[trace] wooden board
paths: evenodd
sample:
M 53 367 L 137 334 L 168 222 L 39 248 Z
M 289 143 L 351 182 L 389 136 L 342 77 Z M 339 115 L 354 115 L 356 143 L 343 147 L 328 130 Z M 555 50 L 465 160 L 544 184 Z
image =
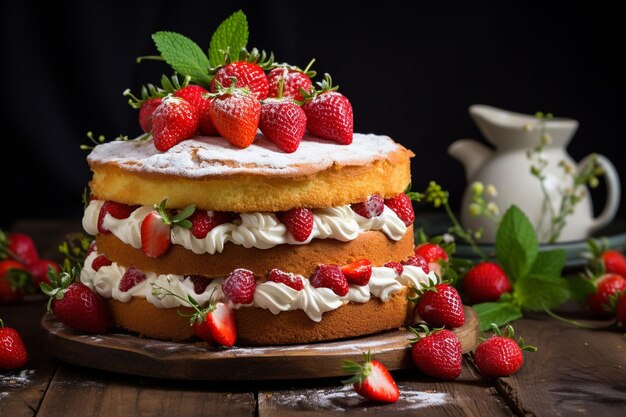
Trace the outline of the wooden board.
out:
M 407 330 L 397 330 L 366 337 L 330 342 L 298 345 L 263 347 L 237 347 L 229 348 L 207 347 L 200 344 L 171 342 L 142 338 L 130 334 L 114 333 L 103 335 L 84 335 L 69 329 L 50 314 L 46 314 L 41 321 L 41 338 L 43 347 L 50 355 L 67 362 L 109 371 L 154 377 L 191 380 L 261 380 L 314 378 L 344 376 L 341 366 L 343 360 L 362 361 L 362 353 L 368 351 L 390 369 L 403 369 L 413 366 L 410 357 L 410 346 L 408 342 L 413 334 Z M 466 321 L 464 326 L 454 330 L 461 341 L 464 352 L 473 351 L 478 341 L 478 318 L 471 308 L 465 307 Z

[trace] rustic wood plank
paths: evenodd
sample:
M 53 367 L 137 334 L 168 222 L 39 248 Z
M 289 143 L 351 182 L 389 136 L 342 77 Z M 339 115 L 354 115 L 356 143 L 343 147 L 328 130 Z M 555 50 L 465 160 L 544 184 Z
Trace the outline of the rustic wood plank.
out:
M 514 411 L 521 415 L 548 416 L 619 416 L 626 414 L 626 339 L 623 334 L 623 329 L 603 330 L 580 329 L 543 315 L 537 315 L 515 322 L 516 334 L 522 335 L 527 343 L 536 345 L 540 350 L 533 354 L 524 353 L 525 364 L 519 372 L 511 377 L 501 378 L 496 381 L 496 387 Z
M 197 416 L 254 416 L 256 407 L 255 395 L 251 392 L 225 392 L 215 385 L 194 384 L 130 377 L 62 364 L 59 368 L 49 387 L 37 415 L 39 417 L 64 417 L 69 415 L 94 416 L 124 416 L 135 417 L 140 415 L 173 417 L 180 416 L 188 417 Z
M 340 413 L 347 416 L 359 416 L 365 413 L 369 416 L 420 416 L 427 417 L 472 416 L 481 417 L 512 416 L 511 411 L 501 399 L 494 387 L 485 382 L 471 367 L 464 363 L 462 375 L 455 382 L 439 382 L 422 377 L 416 369 L 392 372 L 400 390 L 400 399 L 394 404 L 376 404 L 358 395 L 351 386 L 342 386 L 339 380 L 325 380 L 316 384 L 309 384 L 308 388 L 276 389 L 260 391 L 258 397 L 258 417 L 277 416 L 285 417 L 296 416 L 323 416 Z

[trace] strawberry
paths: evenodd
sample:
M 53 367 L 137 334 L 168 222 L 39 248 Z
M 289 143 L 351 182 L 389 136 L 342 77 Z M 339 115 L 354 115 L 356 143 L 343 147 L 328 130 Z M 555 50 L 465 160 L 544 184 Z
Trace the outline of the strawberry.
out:
M 261 65 L 251 62 L 245 62 L 241 61 L 230 63 L 219 69 L 211 83 L 211 91 L 214 92 L 218 90 L 218 84 L 225 88 L 230 87 L 233 83 L 233 77 L 235 81 L 234 87 L 242 88 L 247 86 L 253 97 L 258 100 L 263 100 L 268 96 L 269 84 L 268 79 Z
M 197 294 L 201 294 L 205 292 L 207 288 L 211 281 L 212 280 L 208 278 L 203 276 L 197 275 L 191 275 L 189 277 L 194 286 L 194 292 Z
M 364 259 L 360 259 L 356 261 L 341 267 L 341 271 L 350 285 L 351 284 L 361 286 L 368 284 L 372 274 L 372 264 L 370 260 Z
M 386 262 L 388 263 L 384 264 L 385 267 L 394 269 L 395 271 L 398 275 L 402 275 L 404 269 L 402 264 L 398 262 Z
M 445 380 L 454 380 L 460 376 L 462 368 L 462 349 L 461 344 L 457 336 L 449 330 L 443 329 L 439 329 L 429 330 L 427 326 L 421 325 L 421 330 L 411 328 L 417 337 L 412 342 L 414 343 L 411 352 L 411 357 L 416 367 L 422 372 L 430 376 Z
M 230 212 L 209 212 L 205 210 L 196 209 L 192 215 L 188 219 L 191 223 L 191 234 L 198 239 L 202 239 L 206 237 L 209 232 L 219 225 L 230 222 L 235 218 Z
M 222 289 L 223 293 L 235 304 L 251 304 L 254 300 L 254 294 L 256 287 L 255 277 L 251 271 L 240 268 L 232 271 L 228 277 L 224 281 Z
M 59 320 L 71 328 L 87 333 L 106 333 L 112 325 L 111 315 L 103 298 L 81 282 L 76 282 L 80 273 L 79 268 L 73 268 L 71 273 L 64 271 L 58 274 L 50 274 L 51 284 L 41 284 L 40 286 L 43 292 L 50 297 L 48 304 L 48 311 L 52 311 Z
M 616 314 L 618 322 L 621 323 L 622 327 L 626 327 L 626 292 L 622 292 L 622 293 L 617 302 L 616 309 Z
M 176 91 L 174 95 L 185 100 L 186 101 L 196 108 L 199 118 L 199 132 L 204 135 L 213 136 L 217 134 L 217 130 L 211 120 L 209 112 L 210 104 L 210 99 L 205 97 L 208 93 L 208 91 L 202 87 L 197 85 L 188 85 Z
M 427 284 L 422 284 L 421 289 L 415 289 L 418 296 L 411 301 L 417 301 L 417 308 L 420 316 L 424 321 L 432 326 L 456 328 L 462 326 L 465 321 L 465 316 L 462 301 L 456 289 L 452 286 L 446 283 L 435 284 L 432 280 Z
M 343 297 L 349 292 L 349 285 L 339 266 L 332 264 L 321 264 L 316 270 L 309 280 L 311 285 L 316 288 L 329 288 L 336 294 Z
M 261 113 L 261 102 L 248 90 L 231 87 L 225 90 L 221 89 L 216 94 L 211 102 L 209 111 L 212 122 L 218 131 L 231 145 L 242 148 L 248 147 L 255 139 Z
M 49 269 L 51 268 L 57 273 L 61 272 L 61 267 L 56 263 L 50 260 L 46 259 L 40 259 L 29 265 L 27 269 L 31 274 L 33 278 L 33 282 L 37 288 L 41 282 L 50 283 L 48 276 Z
M 141 224 L 141 237 L 142 251 L 149 257 L 156 258 L 161 256 L 167 252 L 171 244 L 171 226 L 176 225 L 186 228 L 192 228 L 192 223 L 187 219 L 195 212 L 195 206 L 191 205 L 173 215 L 166 209 L 167 199 L 164 199 L 158 206 L 145 217 Z
M 332 87 L 332 82 L 329 75 L 325 74 L 324 80 L 318 84 L 321 90 L 315 92 L 307 98 L 303 108 L 307 118 L 307 127 L 311 134 L 321 138 L 330 140 L 347 145 L 353 142 L 353 111 L 349 100 L 344 96 L 336 91 L 338 87 Z
M 85 257 L 90 255 L 93 251 L 97 251 L 97 247 L 96 242 L 95 240 L 92 240 L 87 250 Z
M 19 332 L 13 328 L 5 327 L 1 318 L 0 320 L 0 369 L 15 369 L 23 367 L 28 361 L 28 354 Z
M 370 351 L 364 354 L 365 363 L 362 365 L 352 361 L 343 361 L 342 368 L 344 372 L 355 375 L 351 378 L 341 382 L 347 385 L 352 384 L 356 392 L 369 400 L 387 403 L 395 403 L 399 398 L 400 392 L 393 378 L 385 366 L 379 362 L 371 359 Z
M 32 277 L 27 271 L 25 266 L 16 260 L 0 260 L 0 303 L 19 301 L 23 298 L 24 293 L 29 289 L 29 285 L 32 285 Z
M 294 102 L 288 99 L 279 99 L 265 99 L 262 104 L 259 128 L 266 138 L 272 142 L 282 150 L 289 153 L 295 152 L 297 150 L 306 130 L 307 118 L 302 108 Z
M 106 234 L 111 233 L 103 224 L 106 215 L 109 214 L 116 219 L 124 219 L 128 218 L 133 211 L 138 207 L 136 206 L 131 206 L 121 203 L 110 201 L 105 201 L 102 206 L 99 213 L 98 217 L 97 226 L 99 233 Z
M 314 60 L 312 60 L 308 67 L 303 71 L 293 67 L 287 67 L 283 66 L 272 69 L 267 75 L 269 86 L 268 97 L 272 98 L 279 97 L 279 87 L 282 80 L 284 84 L 282 95 L 284 97 L 290 98 L 296 101 L 301 102 L 305 100 L 301 90 L 308 92 L 312 89 L 312 82 L 308 71 Z M 312 70 L 312 77 L 316 76 Z
M 6 249 L 8 255 L 15 260 L 28 266 L 40 258 L 32 238 L 25 234 L 21 233 L 12 233 L 8 235 Z
M 425 258 L 418 254 L 415 254 L 403 262 L 402 263 L 403 265 L 407 265 L 414 266 L 420 268 L 427 274 L 431 271 L 428 264 L 425 259 Z
M 352 204 L 351 207 L 354 212 L 363 217 L 368 219 L 380 216 L 384 209 L 384 201 L 382 197 L 378 194 L 374 194 L 370 196 L 365 202 Z
M 414 251 L 416 255 L 421 255 L 429 263 L 438 263 L 440 259 L 446 262 L 450 259 L 442 247 L 436 244 L 426 242 L 428 243 L 423 243 L 416 247 Z
M 138 118 L 140 126 L 145 133 L 150 133 L 152 129 L 152 116 L 154 111 L 162 102 L 162 98 L 158 97 L 154 97 L 146 100 L 142 102 L 139 109 Z
M 601 258 L 607 273 L 615 273 L 620 275 L 626 278 L 626 258 L 622 252 L 615 250 L 608 250 L 601 253 Z
M 297 291 L 304 289 L 304 284 L 303 279 L 300 275 L 296 275 L 292 273 L 287 273 L 282 271 L 278 269 L 272 269 L 268 275 L 268 280 L 278 283 L 281 283 Z
M 138 268 L 134 267 L 129 267 L 125 272 L 120 281 L 118 285 L 119 291 L 126 292 L 135 286 L 142 282 L 146 280 L 146 276 L 144 272 Z
M 523 356 L 522 351 L 524 350 L 533 352 L 537 350 L 534 346 L 527 346 L 521 337 L 517 342 L 514 339 L 514 332 L 511 326 L 507 325 L 505 331 L 507 335 L 503 335 L 498 327 L 494 324 L 491 325 L 496 333 L 488 339 L 479 344 L 474 353 L 474 361 L 480 372 L 487 377 L 499 377 L 512 375 L 520 369 L 523 363 Z
M 160 151 L 166 151 L 182 141 L 193 137 L 198 131 L 200 118 L 197 109 L 190 103 L 180 98 L 173 96 L 166 96 L 161 103 L 154 111 L 152 115 L 152 133 L 155 147 Z
M 95 271 L 99 271 L 101 267 L 105 266 L 109 266 L 112 265 L 112 261 L 108 259 L 105 255 L 99 255 L 93 259 L 91 264 L 91 268 Z
M 626 290 L 626 279 L 620 275 L 614 274 L 605 274 L 595 280 L 596 291 L 593 293 L 588 295 L 586 299 L 586 305 L 592 314 L 598 317 L 611 317 L 610 304 L 610 297 L 619 292 Z
M 385 205 L 395 212 L 399 219 L 403 221 L 406 226 L 410 225 L 414 222 L 415 216 L 412 204 L 410 199 L 403 192 L 395 197 L 390 199 L 385 199 Z
M 493 262 L 480 262 L 467 272 L 463 280 L 463 289 L 471 303 L 480 303 L 490 301 L 497 301 L 503 293 L 507 293 L 511 291 L 511 285 L 505 273 L 499 265 Z
M 302 208 L 295 208 L 283 213 L 278 214 L 279 219 L 286 227 L 288 231 L 296 241 L 303 242 L 307 240 L 311 234 L 313 229 L 314 219 L 312 211 L 310 209 Z

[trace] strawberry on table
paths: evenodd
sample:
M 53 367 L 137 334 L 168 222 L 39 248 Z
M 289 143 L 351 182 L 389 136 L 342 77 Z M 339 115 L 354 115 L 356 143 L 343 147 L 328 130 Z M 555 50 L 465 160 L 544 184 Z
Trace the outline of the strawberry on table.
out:
M 28 354 L 20 334 L 14 329 L 9 327 L 5 327 L 3 320 L 0 318 L 0 369 L 15 369 L 23 367 L 28 361 Z
M 209 111 L 212 122 L 221 136 L 228 140 L 231 145 L 242 148 L 248 147 L 255 139 L 259 123 L 261 112 L 261 102 L 252 94 L 248 88 L 236 88 L 232 86 L 225 88 L 218 86 L 217 92 L 213 96 Z
M 11 233 L 7 235 L 0 231 L 0 254 L 4 254 L 7 257 L 17 261 L 27 266 L 33 263 L 39 259 L 38 251 L 31 237 L 23 233 Z
M 626 278 L 626 258 L 622 252 L 615 250 L 607 250 L 601 253 L 601 258 L 607 273 L 613 273 L 618 274 Z
M 321 264 L 316 270 L 309 280 L 311 285 L 316 288 L 329 288 L 336 294 L 340 296 L 346 296 L 349 290 L 349 285 L 339 266 L 332 264 Z
M 403 192 L 395 197 L 390 199 L 385 199 L 385 205 L 395 212 L 399 219 L 403 221 L 406 226 L 410 225 L 415 221 L 415 216 L 411 200 Z
M 511 286 L 506 274 L 498 264 L 494 262 L 485 261 L 477 264 L 465 274 L 463 281 L 463 290 L 471 303 L 480 303 L 490 301 L 497 301 L 503 293 L 507 293 L 511 291 Z
M 515 341 L 513 328 L 509 325 L 506 326 L 504 335 L 495 324 L 491 324 L 495 334 L 488 339 L 479 344 L 474 353 L 474 361 L 480 372 L 487 377 L 499 377 L 512 375 L 520 369 L 523 363 L 523 350 L 533 352 L 537 350 L 535 346 L 526 346 L 522 337 Z
M 450 331 L 445 329 L 436 329 L 430 330 L 426 325 L 421 325 L 419 330 L 411 328 L 416 337 L 411 343 L 414 343 L 411 352 L 411 357 L 413 362 L 420 371 L 430 376 L 445 380 L 454 380 L 460 376 L 462 368 L 462 349 L 460 341 L 456 335 Z
M 187 219 L 195 212 L 195 206 L 190 205 L 173 215 L 166 207 L 168 199 L 164 199 L 161 203 L 152 210 L 144 219 L 141 224 L 141 237 L 142 251 L 149 257 L 156 258 L 161 256 L 166 253 L 171 245 L 171 227 L 174 225 L 188 229 L 192 227 L 192 223 Z
M 200 119 L 198 111 L 193 105 L 181 98 L 173 96 L 167 96 L 152 114 L 152 133 L 155 147 L 160 151 L 166 151 L 182 141 L 193 137 L 198 131 Z
M 287 65 L 282 65 L 271 70 L 267 76 L 269 83 L 268 97 L 279 97 L 279 83 L 284 82 L 282 97 L 287 97 L 299 102 L 303 102 L 304 98 L 302 91 L 309 92 L 312 87 L 312 83 L 311 78 L 314 78 L 316 74 L 315 71 L 311 71 L 310 68 L 315 60 L 313 59 L 303 71 L 296 67 Z
M 465 323 L 465 315 L 462 301 L 456 289 L 448 283 L 444 283 L 436 284 L 431 280 L 428 284 L 424 283 L 420 289 L 415 289 L 417 297 L 410 299 L 417 303 L 417 310 L 421 318 L 427 323 L 433 326 L 453 328 L 460 327 Z
M 371 354 L 368 352 L 364 354 L 364 362 L 362 365 L 353 361 L 343 361 L 342 368 L 344 372 L 354 375 L 352 378 L 342 381 L 343 384 L 348 385 L 352 384 L 356 392 L 369 400 L 387 403 L 394 403 L 399 399 L 400 393 L 398 388 L 393 378 L 385 366 L 381 363 L 375 360 L 371 359 Z
M 341 267 L 341 270 L 349 284 L 352 284 L 360 286 L 366 285 L 368 284 L 372 274 L 372 262 L 366 259 L 360 259 L 356 261 Z
M 609 318 L 613 313 L 610 310 L 610 298 L 618 293 L 626 290 L 626 279 L 620 275 L 612 273 L 602 275 L 593 282 L 596 287 L 595 292 L 587 296 L 585 303 L 588 309 L 594 316 Z
M 314 223 L 314 219 L 312 211 L 306 208 L 295 208 L 277 215 L 279 219 L 286 227 L 288 231 L 296 241 L 303 242 L 308 239 L 312 232 Z
M 0 303 L 13 302 L 21 300 L 30 287 L 32 289 L 32 275 L 26 270 L 26 266 L 15 260 L 8 259 L 0 261 Z

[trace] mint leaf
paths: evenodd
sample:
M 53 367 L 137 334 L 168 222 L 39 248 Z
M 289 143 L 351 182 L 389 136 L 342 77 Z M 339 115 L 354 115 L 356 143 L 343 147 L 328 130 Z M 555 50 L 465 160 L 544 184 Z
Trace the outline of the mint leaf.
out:
M 530 274 L 533 275 L 541 275 L 560 276 L 565 264 L 566 254 L 564 250 L 560 249 L 539 252 L 531 269 Z
M 220 24 L 213 34 L 210 43 L 208 54 L 211 66 L 214 68 L 220 65 L 224 64 L 224 52 L 229 51 L 238 55 L 239 51 L 247 46 L 248 38 L 248 24 L 246 15 L 240 10 L 231 15 Z
M 157 48 L 166 62 L 178 73 L 186 76 L 190 76 L 193 81 L 206 87 L 210 84 L 211 78 L 208 73 L 209 64 L 209 60 L 200 47 L 190 39 L 180 34 L 173 32 L 160 31 L 152 35 L 154 41 Z
M 528 274 L 537 256 L 539 246 L 536 234 L 532 225 L 526 216 L 517 206 L 513 205 L 505 213 L 498 228 L 496 239 L 496 249 L 497 259 L 507 274 L 508 277 L 513 283 Z
M 570 294 L 566 280 L 559 276 L 532 274 L 524 277 L 517 282 L 515 288 L 515 297 L 522 308 L 535 311 L 541 311 L 561 305 L 569 298 Z
M 590 280 L 585 278 L 581 276 L 573 276 L 565 279 L 570 293 L 570 298 L 576 301 L 580 302 L 584 302 L 587 296 L 592 293 L 596 291 L 596 287 L 594 285 Z
M 510 302 L 487 302 L 473 305 L 472 307 L 478 315 L 480 320 L 480 327 L 481 331 L 489 330 L 491 323 L 495 323 L 499 326 L 502 326 L 510 322 L 518 319 L 522 317 L 521 309 L 516 305 Z

